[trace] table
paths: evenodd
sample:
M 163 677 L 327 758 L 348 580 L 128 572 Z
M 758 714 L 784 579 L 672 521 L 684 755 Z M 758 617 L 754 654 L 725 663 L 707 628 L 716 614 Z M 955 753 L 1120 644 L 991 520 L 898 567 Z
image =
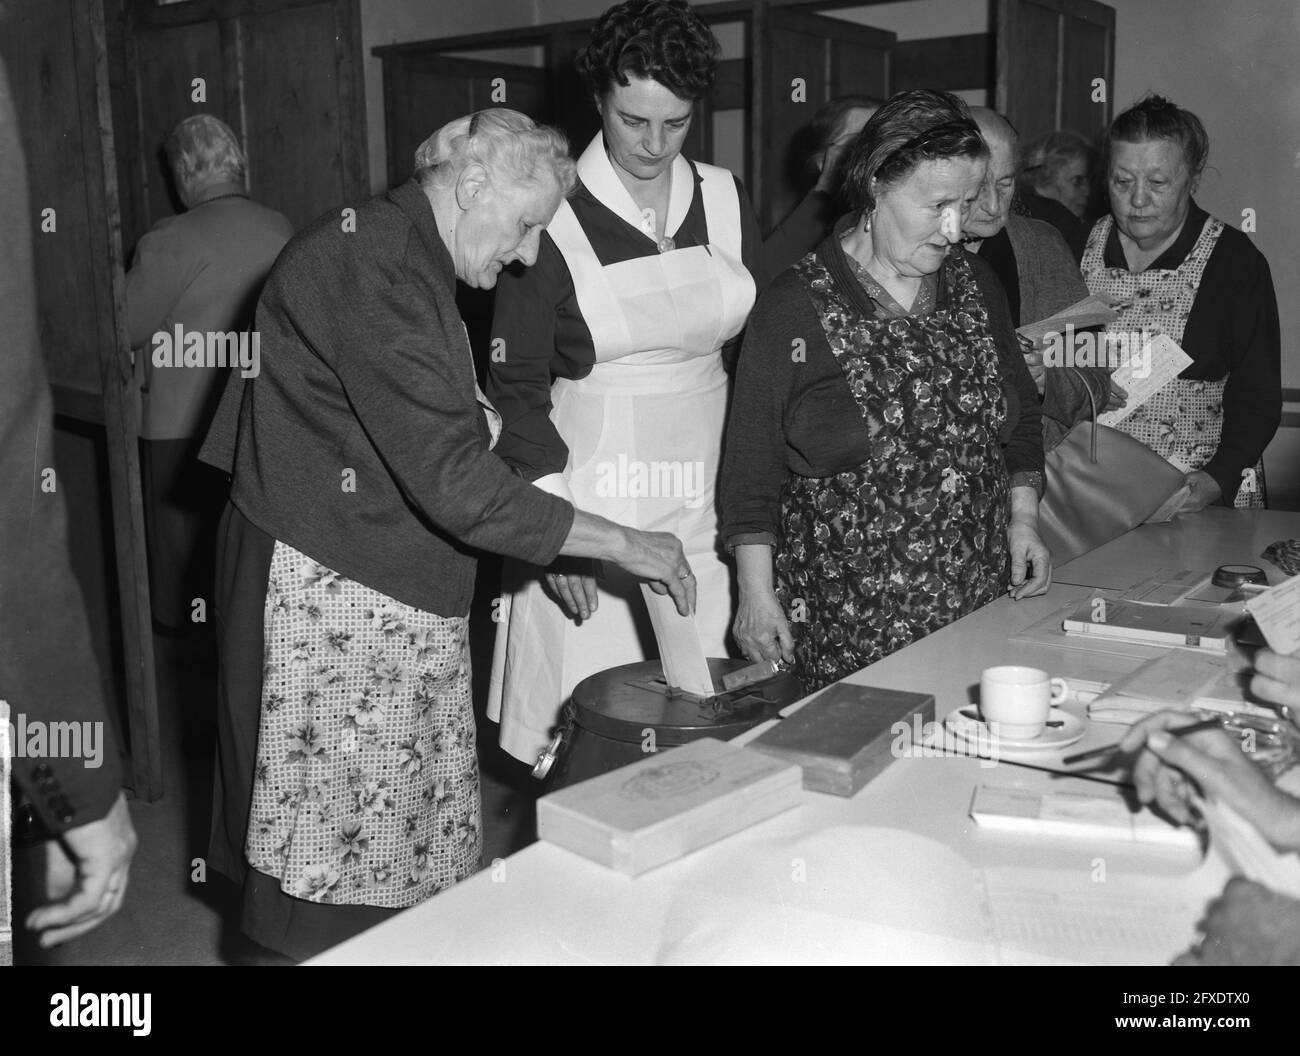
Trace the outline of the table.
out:
M 1268 510 L 1240 510 L 1211 506 L 1194 515 L 1180 515 L 1168 524 L 1144 525 L 1109 543 L 1073 560 L 1054 571 L 1054 582 L 1120 590 L 1131 588 L 1159 569 L 1203 569 L 1211 571 L 1220 564 L 1248 564 L 1264 569 L 1271 585 L 1288 577 L 1260 554 L 1273 541 L 1300 537 L 1300 516 L 1294 513 Z
M 804 791 L 801 806 L 633 880 L 562 849 L 540 842 L 309 962 L 318 965 L 436 963 L 631 964 L 704 956 L 733 957 L 724 940 L 707 934 L 714 921 L 734 921 L 741 911 L 778 934 L 793 924 L 825 939 L 831 930 L 877 944 L 858 949 L 864 961 L 990 963 L 1007 960 L 955 920 L 929 920 L 942 897 L 960 898 L 957 860 L 972 867 L 972 885 L 1018 883 L 1028 897 L 1091 905 L 1091 912 L 1140 904 L 1174 916 L 1190 937 L 1202 905 L 1220 889 L 1226 873 L 1221 863 L 1184 849 L 1108 841 L 1011 836 L 978 829 L 967 815 L 973 791 L 984 780 L 1028 789 L 1089 790 L 1097 783 L 1037 769 L 957 756 L 927 758 L 919 753 L 897 760 L 851 800 Z M 1096 574 L 1103 584 L 1056 583 L 1044 597 L 1015 602 L 1001 599 L 844 680 L 851 683 L 935 693 L 937 717 L 971 701 L 982 669 L 998 663 L 1025 663 L 1065 675 L 1079 669 L 1079 653 L 1043 645 L 1010 645 L 1007 639 L 1099 586 L 1127 586 L 1164 564 L 1205 568 L 1259 554 L 1263 542 L 1300 535 L 1300 515 L 1212 509 L 1157 528 L 1144 527 L 1065 567 L 1067 578 Z M 1142 945 L 1088 950 L 1090 963 L 1159 962 L 1178 950 Z M 1019 963 L 1068 963 L 1080 950 L 1067 939 L 1050 937 L 1008 958 Z M 1072 752 L 1115 741 L 1119 727 L 1092 725 Z M 800 889 L 783 881 L 804 862 L 815 878 Z M 1133 669 L 1141 659 L 1106 656 L 1115 676 Z M 681 944 L 692 921 L 705 944 Z M 829 938 L 825 960 L 842 954 Z M 935 865 L 944 848 L 952 862 Z M 874 881 L 855 889 L 858 875 Z

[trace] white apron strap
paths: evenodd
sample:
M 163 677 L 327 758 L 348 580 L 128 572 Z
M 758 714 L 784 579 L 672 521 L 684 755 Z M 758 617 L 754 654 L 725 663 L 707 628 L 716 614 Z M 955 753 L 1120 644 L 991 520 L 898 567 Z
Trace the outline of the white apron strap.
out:
M 610 285 L 604 269 L 591 243 L 568 202 L 564 200 L 546 229 L 561 253 L 570 272 L 580 313 L 589 330 L 596 349 L 628 346 L 631 338 L 617 292 Z

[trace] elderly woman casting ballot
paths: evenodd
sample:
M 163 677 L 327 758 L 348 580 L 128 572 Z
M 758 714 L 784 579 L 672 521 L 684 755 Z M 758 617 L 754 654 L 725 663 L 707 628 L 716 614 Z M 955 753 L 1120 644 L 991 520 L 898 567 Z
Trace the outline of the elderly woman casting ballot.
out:
M 895 95 L 866 123 L 849 160 L 844 191 L 854 210 L 820 247 L 778 278 L 755 308 L 739 361 L 723 471 L 723 538 L 736 555 L 741 589 L 736 638 L 752 659 L 793 656 L 804 683 L 812 689 L 851 673 L 991 601 L 1011 586 L 1015 598 L 1043 592 L 1050 583 L 1050 559 L 1036 529 L 1043 460 L 1035 387 L 1020 354 L 998 279 L 979 257 L 950 253 L 985 176 L 988 150 L 963 102 L 948 93 L 917 89 Z
M 262 373 L 246 383 L 238 416 L 231 500 L 220 529 L 218 606 L 222 683 L 212 864 L 244 884 L 243 930 L 257 942 L 292 957 L 306 957 L 466 877 L 478 868 L 481 846 L 478 781 L 466 635 L 478 548 L 545 565 L 561 553 L 607 560 L 670 589 L 683 614 L 695 600 L 682 548 L 671 534 L 637 532 L 583 512 L 519 478 L 491 451 L 498 429 L 495 413 L 477 391 L 469 346 L 454 300 L 455 280 L 490 289 L 505 265 L 534 263 L 540 234 L 574 180 L 565 138 L 510 110 L 489 110 L 450 123 L 420 148 L 415 178 L 391 192 L 317 221 L 293 239 L 276 262 L 257 308 Z M 229 422 L 223 418 L 210 440 L 208 457 L 229 456 Z
M 1108 329 L 1131 337 L 1142 332 L 1166 334 L 1193 359 L 1188 367 L 1118 425 L 1186 473 L 1188 494 L 1182 508 L 1189 513 L 1211 503 L 1241 506 L 1263 506 L 1261 457 L 1281 421 L 1280 336 L 1278 310 L 1268 263 L 1246 235 L 1207 214 L 1193 199 L 1210 149 L 1205 128 L 1195 115 L 1156 95 L 1139 102 L 1114 119 L 1103 144 L 1112 215 L 1095 223 L 1080 266 L 1090 290 L 1118 301 L 1119 317 Z

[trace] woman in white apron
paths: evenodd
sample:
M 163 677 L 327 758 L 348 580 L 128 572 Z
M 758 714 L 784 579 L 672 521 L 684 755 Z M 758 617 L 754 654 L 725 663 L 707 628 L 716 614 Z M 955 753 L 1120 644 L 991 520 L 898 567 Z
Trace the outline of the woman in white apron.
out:
M 1113 214 L 1098 221 L 1090 234 L 1080 267 L 1091 292 L 1108 294 L 1116 303 L 1120 317 L 1107 328 L 1112 334 L 1165 333 L 1193 359 L 1192 364 L 1119 425 L 1187 474 L 1190 493 L 1182 509 L 1190 513 L 1214 502 L 1241 507 L 1264 505 L 1262 455 L 1281 421 L 1280 338 L 1277 304 L 1267 261 L 1245 234 L 1208 215 L 1191 198 L 1206 162 L 1209 140 L 1198 117 L 1157 96 L 1150 96 L 1117 117 L 1106 135 L 1107 184 Z
M 706 656 L 726 656 L 733 603 L 730 566 L 718 550 L 715 496 L 728 396 L 722 349 L 739 335 L 755 299 L 761 240 L 748 200 L 730 172 L 680 156 L 695 104 L 711 82 L 717 42 L 686 4 L 633 1 L 604 14 L 578 63 L 596 98 L 604 126 L 578 160 L 579 188 L 547 227 L 536 265 L 518 276 L 502 274 L 497 289 L 488 390 L 505 423 L 498 453 L 528 479 L 583 509 L 641 529 L 673 532 L 681 539 L 698 585 L 696 619 Z M 642 595 L 634 580 L 608 568 L 598 580 L 594 612 L 587 604 L 581 574 L 506 565 L 487 714 L 501 723 L 501 745 L 514 757 L 531 763 L 548 743 L 563 703 L 582 679 L 604 669 L 657 656 Z M 587 615 L 574 617 L 556 603 L 556 590 L 575 593 Z

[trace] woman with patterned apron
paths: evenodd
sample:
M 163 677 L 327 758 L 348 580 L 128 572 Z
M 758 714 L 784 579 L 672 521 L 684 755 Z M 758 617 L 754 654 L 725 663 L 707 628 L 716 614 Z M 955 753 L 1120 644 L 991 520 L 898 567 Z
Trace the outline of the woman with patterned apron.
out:
M 751 658 L 793 657 L 804 685 L 816 689 L 866 666 L 995 599 L 1010 587 L 1017 598 L 1043 592 L 1050 582 L 1050 559 L 1036 532 L 1043 459 L 1035 389 L 1013 334 L 1004 295 L 989 265 L 955 248 L 963 217 L 983 180 L 988 152 L 962 102 L 947 93 L 917 91 L 896 95 L 868 122 L 850 160 L 846 188 L 856 209 L 818 249 L 782 275 L 760 299 L 747 330 L 728 429 L 723 477 L 723 536 L 737 555 L 741 595 L 735 636 Z
M 1205 213 L 1191 198 L 1205 164 L 1209 141 L 1197 117 L 1156 96 L 1143 100 L 1115 119 L 1106 137 L 1108 187 L 1113 215 L 1097 221 L 1089 237 L 1080 267 L 1091 292 L 1110 296 L 1120 313 L 1107 331 L 1125 335 L 1124 347 L 1139 347 L 1146 335 L 1165 334 L 1193 359 L 1193 363 L 1117 426 L 1142 441 L 1186 474 L 1190 492 L 1181 512 L 1190 512 L 1216 501 L 1243 508 L 1264 506 L 1262 454 L 1279 425 L 1281 409 L 1280 342 L 1277 305 L 1267 262 L 1246 236 Z
M 680 65 L 712 37 L 685 5 L 632 3 L 613 10 L 596 26 L 585 60 L 604 126 L 578 160 L 579 188 L 548 226 L 535 267 L 498 283 L 488 394 L 505 420 L 499 454 L 537 485 L 597 514 L 647 530 L 672 532 L 681 538 L 697 582 L 696 621 L 706 656 L 729 656 L 727 637 L 733 608 L 730 567 L 717 549 L 716 485 L 729 391 L 722 350 L 742 329 L 754 301 L 761 243 L 749 203 L 730 171 L 684 159 L 680 152 L 696 97 L 706 85 L 675 82 L 659 56 L 646 60 L 640 47 L 664 49 Z M 487 715 L 501 722 L 500 744 L 513 756 L 532 763 L 547 745 L 563 704 L 579 681 L 596 672 L 658 655 L 640 590 L 633 581 L 609 569 L 600 581 L 595 605 L 574 622 L 546 591 L 564 592 L 568 580 L 583 603 L 581 576 L 550 573 L 544 582 L 538 569 L 507 564 Z M 649 61 L 664 82 L 645 76 L 622 61 Z M 663 16 L 643 25 L 638 10 Z M 707 50 L 693 57 L 712 70 Z

